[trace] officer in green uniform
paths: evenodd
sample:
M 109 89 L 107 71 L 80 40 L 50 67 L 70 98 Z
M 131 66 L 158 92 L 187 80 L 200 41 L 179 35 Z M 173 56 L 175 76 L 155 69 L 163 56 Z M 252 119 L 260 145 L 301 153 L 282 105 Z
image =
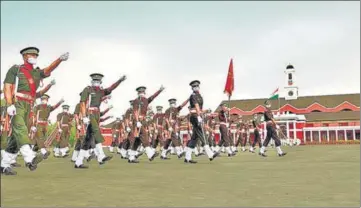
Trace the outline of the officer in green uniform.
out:
M 57 123 L 58 131 L 60 135 L 60 138 L 58 144 L 59 151 L 56 151 L 54 156 L 57 157 L 66 157 L 68 156 L 67 152 L 69 148 L 68 146 L 69 144 L 70 131 L 71 127 L 71 123 L 73 119 L 73 115 L 69 113 L 69 110 L 70 106 L 68 105 L 63 105 L 62 108 L 63 108 L 63 112 L 58 114 L 57 117 Z
M 86 152 L 89 148 L 89 144 L 92 138 L 94 138 L 96 143 L 95 147 L 98 154 L 97 157 L 99 164 L 103 164 L 112 158 L 111 156 L 105 156 L 102 145 L 104 139 L 100 131 L 99 123 L 100 117 L 100 105 L 103 97 L 111 94 L 114 89 L 118 87 L 120 83 L 126 79 L 126 76 L 123 76 L 108 88 L 103 89 L 101 86 L 103 75 L 98 73 L 95 73 L 90 75 L 92 79 L 92 85 L 85 88 L 81 94 L 80 109 L 82 120 L 87 127 L 86 134 L 82 147 L 75 163 L 75 168 L 87 168 L 87 166 L 83 165 L 83 160 L 86 155 Z
M 75 108 L 73 116 L 75 122 L 76 128 L 76 141 L 71 161 L 74 162 L 75 162 L 80 150 L 82 142 L 84 138 L 85 134 L 85 129 L 83 125 L 82 126 L 82 121 L 80 117 L 79 118 L 80 112 L 80 103 L 78 103 Z
M 50 76 L 51 72 L 63 61 L 67 61 L 69 54 L 67 53 L 62 55 L 49 66 L 42 70 L 39 68 L 34 68 L 39 54 L 39 49 L 35 47 L 29 47 L 20 51 L 23 57 L 24 63 L 23 65 L 15 65 L 10 68 L 5 76 L 4 87 L 4 94 L 6 102 L 8 115 L 11 117 L 12 129 L 11 134 L 8 139 L 8 144 L 1 162 L 1 172 L 7 175 L 15 175 L 16 173 L 11 167 L 11 161 L 16 159 L 16 153 L 20 150 L 21 154 L 24 158 L 26 165 L 30 170 L 34 170 L 37 168 L 37 164 L 42 160 L 42 156 L 38 155 L 32 150 L 28 133 L 28 117 L 34 103 L 36 95 L 36 91 L 39 86 L 41 80 Z M 17 91 L 15 94 L 15 84 L 17 84 Z M 18 83 L 15 82 L 18 77 Z
M 48 105 L 48 101 L 50 97 L 49 95 L 45 94 L 41 97 L 41 104 L 38 105 L 34 107 L 35 119 L 35 126 L 32 126 L 31 129 L 35 129 L 35 138 L 34 136 L 35 144 L 36 148 L 39 148 L 43 157 L 43 159 L 47 159 L 50 154 L 50 152 L 46 150 L 44 143 L 46 139 L 47 135 L 47 130 L 48 120 L 51 112 L 53 111 L 61 105 L 64 101 L 62 98 L 55 106 Z

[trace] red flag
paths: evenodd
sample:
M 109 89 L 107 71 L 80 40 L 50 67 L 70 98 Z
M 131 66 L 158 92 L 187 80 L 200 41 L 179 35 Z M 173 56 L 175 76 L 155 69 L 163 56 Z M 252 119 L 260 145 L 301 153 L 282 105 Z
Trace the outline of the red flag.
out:
M 225 93 L 230 97 L 232 96 L 232 93 L 234 89 L 234 82 L 233 65 L 233 59 L 231 59 L 229 67 L 228 74 L 225 87 L 224 92 Z

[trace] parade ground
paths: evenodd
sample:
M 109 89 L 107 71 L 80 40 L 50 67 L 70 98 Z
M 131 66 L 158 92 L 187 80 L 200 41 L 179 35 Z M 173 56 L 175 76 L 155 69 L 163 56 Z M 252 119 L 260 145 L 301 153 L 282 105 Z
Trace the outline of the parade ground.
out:
M 47 161 L 43 161 L 34 173 L 23 167 L 17 168 L 18 176 L 1 177 L 1 198 L 2 206 L 69 206 L 73 207 L 84 206 L 104 206 L 108 207 L 121 206 L 216 206 L 293 206 L 360 206 L 360 145 L 331 145 L 329 146 L 308 146 L 288 147 L 284 148 L 288 155 L 282 158 L 277 157 L 274 149 L 268 149 L 268 158 L 263 158 L 248 152 L 239 152 L 237 156 L 231 158 L 224 156 L 211 162 L 204 156 L 197 158 L 199 164 L 185 164 L 173 155 L 168 162 L 157 158 L 152 162 L 147 161 L 145 156 L 141 157 L 139 164 L 129 164 L 117 156 L 104 166 L 100 166 L 93 160 L 90 164 L 90 170 L 75 169 L 69 158 L 61 159 L 50 157 Z

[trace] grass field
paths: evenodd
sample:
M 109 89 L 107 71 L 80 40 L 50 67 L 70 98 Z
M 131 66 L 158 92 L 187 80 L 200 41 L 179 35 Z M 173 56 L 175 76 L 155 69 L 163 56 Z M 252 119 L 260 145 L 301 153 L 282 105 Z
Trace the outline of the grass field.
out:
M 109 207 L 122 206 L 245 206 L 321 206 L 325 207 L 336 206 L 360 206 L 360 145 L 341 145 L 339 146 L 304 146 L 289 148 L 284 148 L 288 155 L 282 158 L 277 157 L 274 149 L 269 149 L 267 158 L 262 158 L 257 155 L 249 153 L 238 153 L 237 157 L 229 158 L 223 156 L 210 163 L 205 156 L 198 158 L 199 164 L 183 164 L 183 160 L 178 160 L 174 155 L 170 161 L 162 161 L 158 158 L 149 163 L 143 155 L 139 164 L 129 164 L 118 156 L 103 166 L 99 166 L 94 160 L 90 164 L 90 169 L 86 170 L 74 169 L 69 159 L 57 159 L 52 157 L 48 160 L 41 163 L 35 172 L 31 172 L 23 167 L 17 168 L 18 176 L 1 176 L 1 201 L 3 206 L 105 206 Z

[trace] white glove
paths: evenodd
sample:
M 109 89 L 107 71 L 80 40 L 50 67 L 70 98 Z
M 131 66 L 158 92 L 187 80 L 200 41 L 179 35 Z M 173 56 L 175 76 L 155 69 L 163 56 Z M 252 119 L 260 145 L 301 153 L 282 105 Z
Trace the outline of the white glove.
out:
M 107 99 L 111 99 L 111 97 L 113 96 L 109 95 L 108 94 Z
M 89 124 L 90 121 L 89 118 L 85 117 L 82 119 L 84 124 L 86 125 Z
M 137 128 L 139 128 L 143 125 L 138 121 L 136 124 L 137 126 Z
M 60 101 L 62 104 L 64 101 L 63 97 Z
M 171 127 L 168 129 L 171 133 L 173 130 L 173 128 Z
M 192 131 L 188 131 L 188 132 L 191 136 L 193 132 Z
M 32 125 L 31 130 L 34 134 L 37 130 L 38 129 L 34 126 L 33 127 Z
M 280 129 L 280 126 L 278 125 L 275 126 L 277 127 L 275 128 Z
M 178 135 L 180 134 L 176 133 L 176 137 L 180 136 Z
M 149 135 L 152 139 L 153 135 L 152 134 Z
M 11 106 L 7 107 L 7 112 L 9 116 L 13 116 L 16 115 L 16 107 L 13 105 L 9 105 Z
M 117 136 L 115 135 L 112 137 L 117 138 Z
M 111 105 L 110 104 L 109 109 L 112 109 L 113 107 L 113 105 Z
M 158 130 L 155 130 L 155 133 L 158 134 Z
M 209 131 L 206 131 L 206 135 L 209 135 Z
M 77 128 L 79 130 L 81 130 L 82 126 L 80 125 L 78 125 Z
M 61 129 L 59 129 L 58 132 L 61 133 L 64 131 Z
M 131 132 L 131 129 L 128 127 L 127 126 L 126 130 L 128 133 Z
M 165 89 L 163 85 L 160 87 L 160 91 L 163 91 Z
M 120 80 L 122 82 L 128 78 L 124 75 L 124 76 L 121 77 Z
M 227 129 L 229 127 L 229 123 L 227 123 L 226 125 Z
M 60 60 L 63 61 L 67 61 L 69 57 L 69 52 L 66 53 L 60 56 Z
M 55 85 L 56 83 L 55 79 L 51 80 L 51 84 L 50 82 L 51 85 Z
M 202 123 L 203 120 L 200 115 L 199 117 L 198 115 L 197 120 L 198 118 L 198 123 Z

